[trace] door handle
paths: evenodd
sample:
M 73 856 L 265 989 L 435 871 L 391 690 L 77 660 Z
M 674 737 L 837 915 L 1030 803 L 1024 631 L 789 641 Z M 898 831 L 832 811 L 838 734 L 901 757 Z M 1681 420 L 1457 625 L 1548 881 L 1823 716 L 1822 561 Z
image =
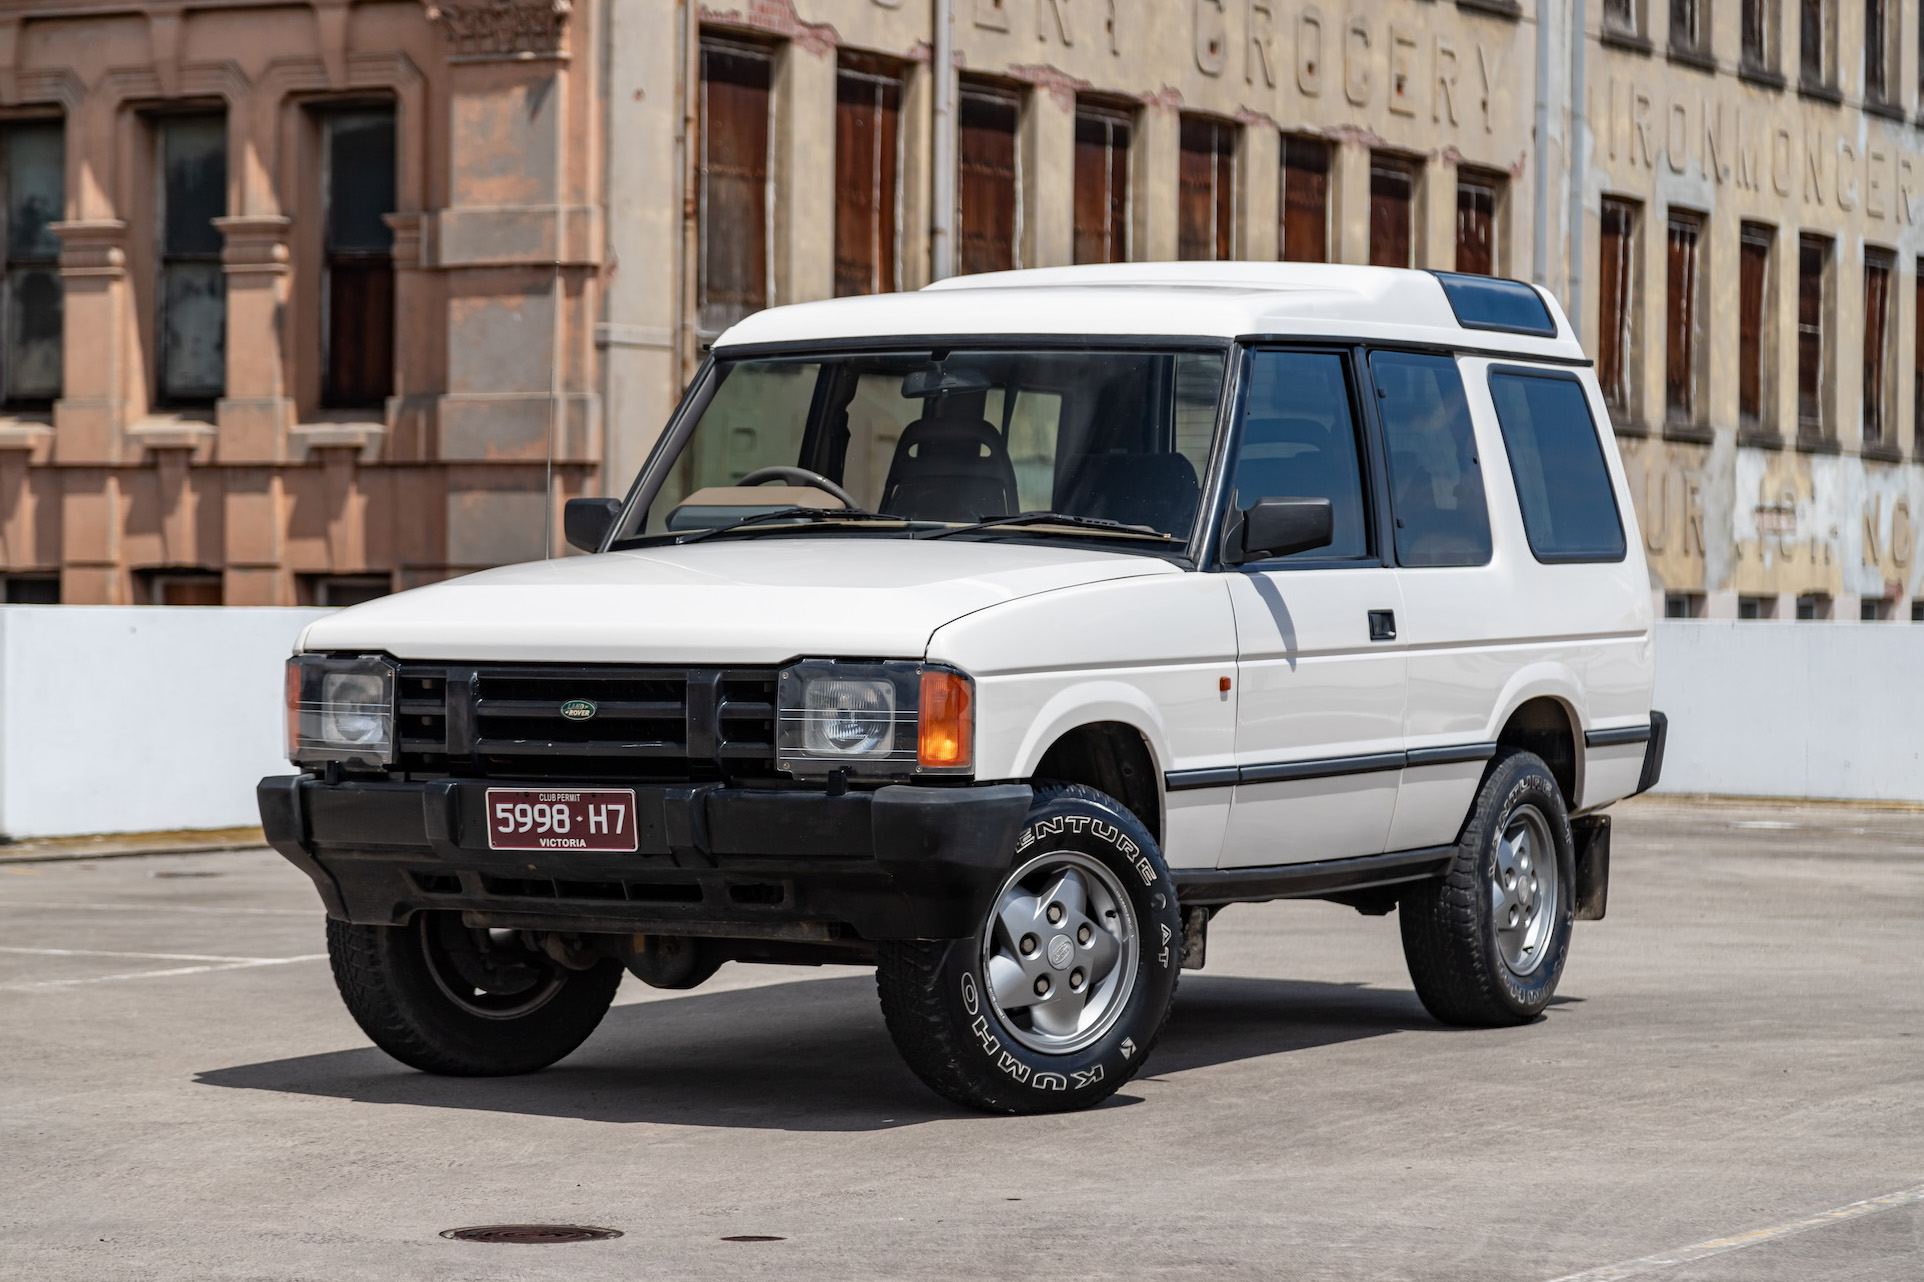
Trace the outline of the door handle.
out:
M 1369 610 L 1368 617 L 1370 641 L 1395 641 L 1397 634 L 1396 624 L 1393 610 Z

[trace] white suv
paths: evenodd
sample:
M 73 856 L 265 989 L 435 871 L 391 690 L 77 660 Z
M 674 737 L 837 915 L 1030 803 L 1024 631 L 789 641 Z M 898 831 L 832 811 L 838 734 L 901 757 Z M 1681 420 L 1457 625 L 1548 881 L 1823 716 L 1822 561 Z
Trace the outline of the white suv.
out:
M 434 1073 L 534 1071 L 573 1051 L 604 1015 L 624 969 L 659 987 L 694 987 L 725 961 L 874 964 L 888 1027 L 910 1066 L 941 1095 L 986 1110 L 1035 1111 L 1091 1105 L 1140 1069 L 1166 1019 L 1181 967 L 1202 965 L 1208 919 L 1228 903 L 1317 897 L 1399 917 L 1415 990 L 1438 1020 L 1475 1026 L 1525 1022 L 1544 1009 L 1564 968 L 1573 920 L 1603 916 L 1610 804 L 1656 781 L 1666 723 L 1652 708 L 1651 596 L 1625 480 L 1590 364 L 1551 298 L 1519 282 L 1378 268 L 1229 263 L 1078 268 L 978 276 L 910 294 L 787 306 L 753 315 L 722 336 L 627 498 L 570 501 L 567 538 L 592 555 L 489 571 L 342 611 L 310 626 L 288 668 L 291 757 L 304 773 L 261 781 L 262 816 L 273 844 L 319 886 L 340 992 L 370 1038 L 402 1061 Z

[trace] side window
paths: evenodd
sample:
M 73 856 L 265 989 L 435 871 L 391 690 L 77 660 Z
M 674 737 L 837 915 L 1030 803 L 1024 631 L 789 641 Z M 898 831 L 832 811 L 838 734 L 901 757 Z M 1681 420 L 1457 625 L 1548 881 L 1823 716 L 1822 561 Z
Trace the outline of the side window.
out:
M 1472 566 L 1486 564 L 1491 558 L 1491 540 L 1484 489 L 1473 429 L 1460 374 L 1452 357 L 1379 350 L 1370 355 L 1370 368 L 1378 399 L 1389 466 L 1397 559 L 1401 565 L 1417 567 Z
M 1329 546 L 1298 555 L 1316 559 L 1365 557 L 1369 552 L 1358 435 L 1348 389 L 1344 357 L 1334 353 L 1278 351 L 1255 351 L 1250 358 L 1248 390 L 1239 434 L 1231 500 L 1242 510 L 1264 497 L 1329 498 L 1332 508 L 1334 538 Z
M 1493 370 L 1488 381 L 1509 457 L 1529 544 L 1538 560 L 1547 562 L 1618 561 L 1626 555 L 1625 536 L 1597 431 L 1581 382 L 1569 375 Z

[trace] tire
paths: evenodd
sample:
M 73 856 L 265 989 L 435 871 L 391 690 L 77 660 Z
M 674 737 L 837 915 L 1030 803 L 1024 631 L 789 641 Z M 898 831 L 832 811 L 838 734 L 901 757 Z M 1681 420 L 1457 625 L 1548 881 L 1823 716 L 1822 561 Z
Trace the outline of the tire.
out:
M 1400 929 L 1409 973 L 1422 1004 L 1439 1021 L 1460 1026 L 1493 1027 L 1526 1023 L 1540 1015 L 1554 993 L 1567 958 L 1573 920 L 1574 848 L 1567 812 L 1559 786 L 1542 760 L 1532 753 L 1501 748 L 1486 771 L 1453 858 L 1445 874 L 1405 891 L 1400 900 Z
M 1009 868 L 974 935 L 949 941 L 892 941 L 879 944 L 877 976 L 881 1004 L 891 1036 L 907 1064 L 932 1090 L 955 1103 L 989 1112 L 1036 1113 L 1084 1109 L 1106 1098 L 1140 1069 L 1160 1034 L 1174 998 L 1181 962 L 1180 914 L 1173 883 L 1155 842 L 1135 816 L 1115 800 L 1081 784 L 1039 785 Z M 1048 997 L 1032 998 L 1045 985 Z
M 404 926 L 360 925 L 328 920 L 327 937 L 332 970 L 346 1007 L 367 1036 L 394 1059 L 422 1071 L 451 1076 L 498 1076 L 535 1072 L 570 1054 L 591 1034 L 609 1008 L 624 971 L 619 962 L 608 958 L 579 958 L 585 969 L 570 969 L 544 953 L 523 947 L 517 933 L 468 930 L 454 912 L 422 912 Z

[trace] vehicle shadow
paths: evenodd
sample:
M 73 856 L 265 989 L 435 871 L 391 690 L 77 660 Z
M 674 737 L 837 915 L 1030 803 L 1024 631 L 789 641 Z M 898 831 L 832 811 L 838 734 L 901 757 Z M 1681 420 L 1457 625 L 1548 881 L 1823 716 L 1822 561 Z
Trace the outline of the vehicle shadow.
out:
M 880 1016 L 872 977 L 859 974 L 617 1006 L 583 1048 L 550 1070 L 520 1078 L 471 1079 L 436 1077 L 405 1068 L 371 1046 L 210 1070 L 195 1075 L 200 1084 L 311 1095 L 367 1103 L 466 1109 L 599 1121 L 806 1131 L 883 1130 L 971 1114 L 927 1092 L 899 1060 Z M 1153 1076 L 1410 1030 L 1440 1031 L 1411 993 L 1346 984 L 1193 974 L 1184 978 L 1175 1010 L 1146 1071 Z M 1126 1095 L 1110 1100 L 1110 1108 L 1132 1102 Z

